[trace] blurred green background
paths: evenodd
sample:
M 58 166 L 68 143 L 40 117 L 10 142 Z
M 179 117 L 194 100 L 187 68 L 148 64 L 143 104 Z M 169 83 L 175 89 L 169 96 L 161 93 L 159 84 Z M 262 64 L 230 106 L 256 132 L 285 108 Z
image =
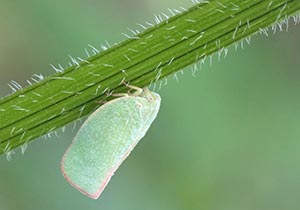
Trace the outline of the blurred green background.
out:
M 194 209 L 217 210 L 248 210 L 259 209 L 266 210 L 299 209 L 300 203 L 300 96 L 300 27 L 290 26 L 289 32 L 276 33 L 268 38 L 264 36 L 255 36 L 251 45 L 237 51 L 231 48 L 228 56 L 220 62 L 215 57 L 211 68 L 208 63 L 193 77 L 190 68 L 186 68 L 183 75 L 179 74 L 179 82 L 170 77 L 167 84 L 159 92 L 162 97 L 162 106 L 158 117 L 145 137 L 116 173 L 100 198 L 95 201 L 84 196 L 71 187 L 60 174 L 60 158 L 76 133 L 70 125 L 65 133 L 59 131 L 59 136 L 40 140 L 31 143 L 23 156 L 19 148 L 12 157 L 12 161 L 8 162 L 5 155 L 0 156 L 0 210 L 31 210 L 35 209 L 50 210 L 91 210 L 96 209 L 115 210 L 119 209 L 168 210 Z M 137 28 L 136 24 L 155 19 L 152 14 L 181 6 L 187 7 L 192 4 L 188 1 L 170 0 L 116 0 L 112 1 L 98 0 L 68 0 L 34 1 L 0 0 L 0 97 L 11 93 L 7 85 L 13 79 L 24 85 L 31 74 L 40 73 L 47 75 L 54 73 L 49 64 L 68 64 L 68 55 L 84 57 L 84 49 L 89 44 L 99 46 L 107 40 L 111 43 L 123 40 L 122 32 L 128 32 L 127 28 Z

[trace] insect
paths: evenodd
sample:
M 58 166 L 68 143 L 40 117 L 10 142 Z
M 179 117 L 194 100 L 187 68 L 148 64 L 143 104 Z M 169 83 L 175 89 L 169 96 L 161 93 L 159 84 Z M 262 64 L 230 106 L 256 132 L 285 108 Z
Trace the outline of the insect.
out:
M 115 99 L 104 104 L 88 117 L 76 135 L 73 141 L 63 156 L 61 163 L 61 170 L 64 177 L 71 185 L 90 198 L 97 199 L 100 195 L 108 183 L 114 173 L 130 153 L 139 141 L 145 134 L 156 117 L 159 110 L 161 98 L 157 93 L 152 92 L 146 88 L 142 89 L 128 86 L 137 90 L 131 94 L 123 94 L 123 97 Z

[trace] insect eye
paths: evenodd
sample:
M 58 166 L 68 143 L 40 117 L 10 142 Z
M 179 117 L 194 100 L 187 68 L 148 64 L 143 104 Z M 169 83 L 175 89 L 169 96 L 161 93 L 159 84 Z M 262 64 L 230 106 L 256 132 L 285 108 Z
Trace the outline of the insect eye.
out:
M 137 108 L 140 109 L 144 106 L 140 103 L 136 103 Z

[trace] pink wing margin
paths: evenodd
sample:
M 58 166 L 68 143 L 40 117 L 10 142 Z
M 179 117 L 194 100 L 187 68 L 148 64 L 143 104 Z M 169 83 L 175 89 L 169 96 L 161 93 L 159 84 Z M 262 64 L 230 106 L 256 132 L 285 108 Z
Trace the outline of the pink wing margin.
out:
M 98 199 L 105 188 L 113 175 L 114 175 L 115 172 L 123 162 L 129 155 L 138 142 L 139 141 L 133 141 L 135 142 L 132 146 L 132 147 L 128 149 L 128 150 L 124 155 L 121 160 L 116 166 L 112 167 L 110 171 L 107 173 L 106 177 L 100 186 L 97 192 L 93 194 L 91 194 L 87 192 L 83 189 L 81 188 L 69 178 L 67 174 L 64 169 L 64 161 L 66 156 L 69 151 L 71 146 L 72 146 L 72 142 L 71 144 L 67 149 L 64 155 L 63 156 L 61 163 L 61 171 L 64 177 L 70 184 L 72 186 L 79 191 L 85 195 L 93 199 Z

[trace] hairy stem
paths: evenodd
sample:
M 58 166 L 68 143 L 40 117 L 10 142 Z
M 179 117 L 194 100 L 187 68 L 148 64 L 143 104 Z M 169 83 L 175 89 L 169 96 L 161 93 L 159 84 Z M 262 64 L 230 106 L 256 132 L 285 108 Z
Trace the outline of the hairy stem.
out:
M 179 14 L 178 10 L 170 11 L 174 14 L 170 18 L 165 15 L 157 16 L 157 24 L 152 26 L 149 22 L 146 26 L 140 25 L 146 31 L 128 36 L 128 39 L 102 52 L 98 52 L 94 49 L 95 55 L 86 59 L 71 59 L 74 65 L 62 71 L 57 68 L 58 72 L 28 87 L 22 89 L 15 85 L 16 92 L 0 100 L 0 154 L 11 150 L 21 145 L 25 145 L 30 141 L 36 138 L 52 132 L 57 129 L 94 111 L 100 105 L 95 101 L 107 101 L 113 98 L 107 93 L 128 91 L 124 82 L 141 87 L 147 86 L 153 83 L 161 84 L 163 78 L 175 73 L 185 67 L 204 59 L 218 52 L 220 56 L 227 53 L 227 47 L 244 39 L 249 42 L 249 37 L 259 32 L 267 33 L 266 27 L 273 26 L 273 30 L 280 29 L 282 21 L 287 23 L 287 18 L 294 15 L 295 22 L 299 22 L 300 0 L 212 0 L 208 2 L 196 4 L 188 10 L 183 10 Z

